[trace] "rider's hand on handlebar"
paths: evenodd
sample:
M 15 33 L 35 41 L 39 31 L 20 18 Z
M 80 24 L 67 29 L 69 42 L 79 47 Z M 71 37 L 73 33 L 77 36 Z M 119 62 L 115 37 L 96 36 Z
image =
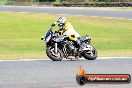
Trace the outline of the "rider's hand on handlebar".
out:
M 55 33 L 58 33 L 58 31 L 55 31 Z

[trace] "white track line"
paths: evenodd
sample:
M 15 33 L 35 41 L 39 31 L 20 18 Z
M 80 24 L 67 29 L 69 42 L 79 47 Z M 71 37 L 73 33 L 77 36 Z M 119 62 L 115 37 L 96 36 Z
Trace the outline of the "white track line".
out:
M 13 61 L 40 61 L 38 60 L 42 61 L 40 60 L 44 61 L 48 61 L 47 60 L 49 61 L 51 59 L 19 59 L 17 60 L 0 60 L 0 62 Z M 132 60 L 132 57 L 99 57 L 96 59 L 119 59 L 123 58 L 126 59 L 131 58 Z M 79 60 L 86 60 L 83 58 L 79 58 L 81 59 L 76 59 Z M 70 62 L 70 59 L 62 59 L 65 60 L 69 60 Z M 75 59 L 75 61 L 76 61 L 76 60 Z

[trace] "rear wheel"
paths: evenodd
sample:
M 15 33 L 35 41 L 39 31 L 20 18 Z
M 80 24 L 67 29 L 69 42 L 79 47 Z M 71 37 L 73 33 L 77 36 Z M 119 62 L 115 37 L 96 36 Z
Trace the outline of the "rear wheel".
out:
M 95 60 L 97 57 L 97 50 L 94 48 L 93 47 L 92 51 L 86 50 L 82 53 L 83 57 L 88 60 Z
M 62 53 L 60 49 L 57 49 L 57 53 L 55 53 L 55 47 L 53 46 L 51 47 L 47 47 L 46 52 L 47 55 L 51 60 L 56 61 L 61 61 L 62 59 Z

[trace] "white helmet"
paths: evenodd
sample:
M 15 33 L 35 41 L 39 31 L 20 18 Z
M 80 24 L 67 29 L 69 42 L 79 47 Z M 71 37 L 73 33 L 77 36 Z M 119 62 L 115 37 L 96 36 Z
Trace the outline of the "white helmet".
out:
M 66 23 L 66 17 L 62 17 L 60 16 L 57 20 L 59 26 L 60 26 Z

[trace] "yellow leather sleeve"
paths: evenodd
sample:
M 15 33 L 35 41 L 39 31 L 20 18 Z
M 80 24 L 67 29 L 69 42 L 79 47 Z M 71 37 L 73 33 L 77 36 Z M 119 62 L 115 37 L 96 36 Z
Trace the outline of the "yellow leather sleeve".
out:
M 66 21 L 66 25 L 65 23 L 63 34 L 65 32 L 72 27 L 71 23 L 67 22 Z

